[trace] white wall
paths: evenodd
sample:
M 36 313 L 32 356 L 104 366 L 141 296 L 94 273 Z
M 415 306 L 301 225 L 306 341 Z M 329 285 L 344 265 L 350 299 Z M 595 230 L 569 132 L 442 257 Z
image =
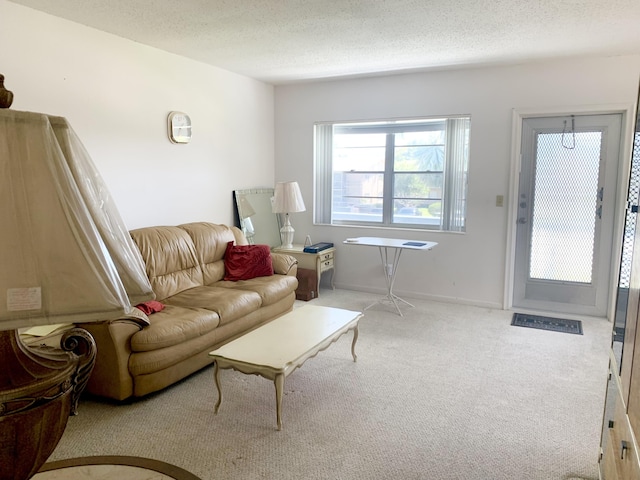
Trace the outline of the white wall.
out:
M 333 241 L 336 245 L 336 284 L 341 287 L 380 292 L 385 289 L 377 249 L 341 244 L 346 237 L 379 236 L 436 241 L 440 244 L 431 253 L 407 252 L 403 254 L 395 292 L 412 296 L 471 303 L 501 308 L 503 302 L 507 237 L 507 210 L 510 178 L 512 115 L 513 108 L 557 109 L 616 104 L 634 105 L 637 99 L 640 70 L 640 55 L 604 58 L 578 59 L 504 67 L 466 69 L 280 86 L 275 91 L 276 181 L 297 180 L 300 184 L 308 211 L 291 215 L 298 243 L 309 233 L 314 241 Z M 472 118 L 471 134 L 467 229 L 466 234 L 312 225 L 313 186 L 313 123 L 319 121 L 341 121 L 445 115 L 470 114 Z M 505 207 L 496 207 L 496 195 L 505 195 Z
M 66 117 L 82 141 L 105 180 L 129 228 L 163 224 L 170 225 L 192 221 L 205 221 L 233 224 L 232 189 L 271 186 L 274 181 L 274 162 L 273 87 L 261 82 L 155 49 L 4 1 L 0 1 L 0 72 L 6 76 L 5 85 L 16 96 L 11 109 L 43 112 Z M 193 139 L 189 145 L 174 145 L 167 138 L 167 115 L 174 109 L 190 114 L 193 126 Z
M 377 251 L 340 244 L 344 238 L 361 235 L 384 235 L 437 241 L 440 245 L 432 253 L 405 252 L 396 286 L 398 293 L 497 306 L 502 305 L 508 209 L 495 207 L 495 195 L 508 195 L 512 109 L 635 103 L 640 67 L 640 56 L 582 59 L 499 68 L 484 68 L 312 83 L 275 87 L 275 123 L 273 86 L 0 0 L 0 72 L 6 76 L 5 85 L 15 93 L 13 109 L 37 111 L 68 117 L 103 176 L 129 228 L 203 220 L 219 223 L 233 223 L 232 189 L 271 186 L 275 180 L 299 180 L 309 211 L 291 216 L 300 243 L 308 233 L 314 241 L 333 241 L 338 246 L 336 281 L 339 286 L 372 291 L 382 291 Z M 449 114 L 472 114 L 468 226 L 466 235 L 407 231 L 383 231 L 312 225 L 312 124 L 317 121 L 444 115 Z M 170 110 L 185 111 L 192 117 L 194 136 L 190 145 L 172 145 L 166 135 L 166 117 Z

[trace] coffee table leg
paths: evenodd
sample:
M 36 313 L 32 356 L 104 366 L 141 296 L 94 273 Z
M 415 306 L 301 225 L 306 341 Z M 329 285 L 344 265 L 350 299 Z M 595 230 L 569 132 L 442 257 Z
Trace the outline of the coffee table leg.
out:
M 351 352 L 355 363 L 357 360 L 357 356 L 355 352 L 355 347 L 358 337 L 359 332 L 358 329 L 358 325 L 357 323 L 355 327 L 353 330 L 353 339 L 351 348 Z
M 281 410 L 282 404 L 282 394 L 284 386 L 284 378 L 286 377 L 281 373 L 276 375 L 274 381 L 276 392 L 276 402 L 277 424 L 277 429 L 279 432 L 282 428 Z
M 219 377 L 219 366 L 217 360 L 214 364 L 214 376 L 215 382 L 218 392 L 218 399 L 216 405 L 215 404 L 214 414 L 217 414 L 222 401 L 222 395 Z

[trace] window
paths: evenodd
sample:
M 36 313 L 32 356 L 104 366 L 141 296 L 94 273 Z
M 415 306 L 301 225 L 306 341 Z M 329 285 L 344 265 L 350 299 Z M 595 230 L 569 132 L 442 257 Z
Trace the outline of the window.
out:
M 328 224 L 398 227 L 464 232 L 465 226 L 470 117 L 450 117 L 446 118 L 360 123 L 319 123 L 315 125 L 315 167 L 316 181 L 315 222 Z

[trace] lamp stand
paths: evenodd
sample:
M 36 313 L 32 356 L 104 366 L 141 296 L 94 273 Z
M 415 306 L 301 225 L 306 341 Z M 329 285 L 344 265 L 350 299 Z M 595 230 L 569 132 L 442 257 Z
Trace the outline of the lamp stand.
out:
M 285 213 L 285 224 L 281 227 L 280 232 L 281 238 L 282 248 L 289 248 L 289 249 L 293 247 L 294 229 L 291 224 L 289 217 L 289 213 Z
M 0 461 L 3 470 L 0 476 L 3 480 L 26 480 L 35 475 L 54 450 L 63 434 L 70 414 L 75 415 L 80 395 L 87 383 L 95 362 L 96 348 L 93 338 L 85 329 L 73 328 L 62 334 L 60 350 L 49 347 L 29 347 L 21 341 L 18 330 L 0 331 Z

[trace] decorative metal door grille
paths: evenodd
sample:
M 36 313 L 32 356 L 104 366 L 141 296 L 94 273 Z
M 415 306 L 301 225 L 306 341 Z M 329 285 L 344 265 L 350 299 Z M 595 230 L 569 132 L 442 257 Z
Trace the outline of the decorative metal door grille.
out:
M 529 274 L 531 279 L 542 279 L 549 281 L 584 283 L 592 283 L 596 218 L 599 207 L 599 173 L 602 133 L 596 132 L 576 132 L 570 142 L 560 133 L 538 133 L 537 138 L 537 150 L 533 200 Z
M 626 215 L 622 251 L 619 285 L 622 288 L 629 288 L 633 247 L 634 243 L 634 234 L 636 226 L 637 212 L 637 208 L 639 199 L 640 183 L 640 131 L 635 133 L 629 185 L 628 196 L 627 200 L 628 204 Z

